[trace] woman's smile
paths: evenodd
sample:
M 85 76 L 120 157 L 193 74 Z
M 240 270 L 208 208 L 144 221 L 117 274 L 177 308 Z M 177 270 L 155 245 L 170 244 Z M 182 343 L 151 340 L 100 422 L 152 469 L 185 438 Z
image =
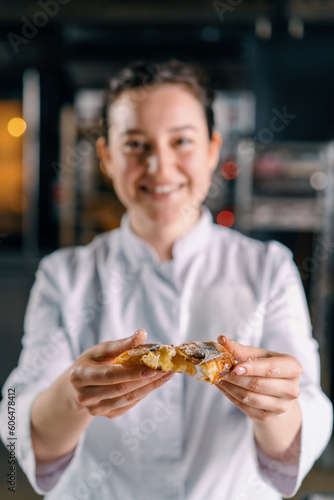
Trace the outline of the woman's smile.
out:
M 183 187 L 185 187 L 186 183 L 159 183 L 155 184 L 140 185 L 139 189 L 145 193 L 145 195 L 155 200 L 165 200 L 171 198 L 180 192 Z

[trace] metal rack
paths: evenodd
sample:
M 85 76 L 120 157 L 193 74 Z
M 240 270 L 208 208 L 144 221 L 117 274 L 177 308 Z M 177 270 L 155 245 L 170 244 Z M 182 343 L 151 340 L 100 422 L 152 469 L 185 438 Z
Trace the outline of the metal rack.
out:
M 309 304 L 313 326 L 313 335 L 318 342 L 322 364 L 322 385 L 326 393 L 333 398 L 333 372 L 331 368 L 334 355 L 334 348 L 332 339 L 334 291 L 334 143 L 273 143 L 268 145 L 256 144 L 248 139 L 239 142 L 237 150 L 237 160 L 239 168 L 236 190 L 236 228 L 247 235 L 255 231 L 266 232 L 312 233 L 312 244 L 311 253 L 298 265 L 303 281 L 309 278 Z
M 322 230 L 323 220 L 326 209 L 325 201 L 328 193 L 328 167 L 324 157 L 324 145 L 311 143 L 292 143 L 272 144 L 267 146 L 255 144 L 252 140 L 239 141 L 237 157 L 240 172 L 236 192 L 237 228 L 243 232 L 248 232 L 252 230 L 305 231 L 317 232 Z
M 100 168 L 95 147 L 96 139 L 100 134 L 99 118 L 102 101 L 102 90 L 83 90 L 77 94 L 74 106 L 65 106 L 62 110 L 60 128 L 61 145 L 60 152 L 60 162 L 53 165 L 58 178 L 60 203 L 59 209 L 60 219 L 60 246 L 88 244 L 99 232 L 113 229 L 118 226 L 124 209 L 116 197 L 111 181 Z

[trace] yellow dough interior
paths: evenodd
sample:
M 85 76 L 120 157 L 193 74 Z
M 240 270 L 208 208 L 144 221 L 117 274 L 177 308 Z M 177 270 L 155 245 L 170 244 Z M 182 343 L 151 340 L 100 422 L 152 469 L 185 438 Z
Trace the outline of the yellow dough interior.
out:
M 212 342 L 189 342 L 176 347 L 167 344 L 145 345 L 138 346 L 138 347 L 124 352 L 117 357 L 113 363 L 120 364 L 124 366 L 145 365 L 155 370 L 165 372 L 174 371 L 179 373 L 184 372 L 193 377 L 197 374 L 196 364 L 203 376 L 198 379 L 207 382 L 216 383 L 223 378 L 225 374 L 229 372 L 231 368 L 236 362 L 230 354 L 225 352 L 224 348 Z
M 150 367 L 154 369 L 159 371 L 168 372 L 172 370 L 179 373 L 184 372 L 188 373 L 189 375 L 194 376 L 197 372 L 196 368 L 179 354 L 170 346 L 160 346 L 158 350 L 150 351 L 141 358 L 141 362 Z
M 184 372 L 193 377 L 197 372 L 197 370 L 195 366 L 178 353 L 176 353 L 176 354 L 173 358 L 172 363 L 173 361 L 173 370 L 179 373 Z
M 173 370 L 173 364 L 171 360 L 175 353 L 174 347 L 172 349 L 168 346 L 161 346 L 159 349 L 152 351 L 151 350 L 146 354 L 142 356 L 141 361 L 148 366 L 156 370 L 167 372 Z
M 217 369 L 217 365 L 213 364 L 204 363 L 201 365 L 199 365 L 199 370 L 204 375 L 198 378 L 198 379 L 202 381 L 209 382 L 215 380 L 219 374 L 219 370 Z

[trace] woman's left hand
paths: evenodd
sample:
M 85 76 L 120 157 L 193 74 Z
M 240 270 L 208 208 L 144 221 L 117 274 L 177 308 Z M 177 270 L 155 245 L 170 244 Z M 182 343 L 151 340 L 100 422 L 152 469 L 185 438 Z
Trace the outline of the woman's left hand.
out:
M 298 360 L 291 355 L 278 353 L 259 348 L 242 345 L 223 336 L 219 336 L 217 341 L 231 352 L 239 363 L 217 386 L 220 391 L 252 420 L 263 422 L 273 417 L 287 412 L 292 404 L 299 396 L 300 390 L 299 381 L 302 371 L 302 367 Z

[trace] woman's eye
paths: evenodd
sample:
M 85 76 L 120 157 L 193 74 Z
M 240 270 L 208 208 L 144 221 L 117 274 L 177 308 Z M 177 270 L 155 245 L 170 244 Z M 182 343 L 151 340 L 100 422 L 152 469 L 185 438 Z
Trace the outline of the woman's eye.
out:
M 187 145 L 192 144 L 192 140 L 188 138 L 184 137 L 177 139 L 177 144 L 180 145 Z
M 147 147 L 144 142 L 138 141 L 130 141 L 125 144 L 126 148 L 126 149 L 133 150 L 137 150 L 144 151 Z

